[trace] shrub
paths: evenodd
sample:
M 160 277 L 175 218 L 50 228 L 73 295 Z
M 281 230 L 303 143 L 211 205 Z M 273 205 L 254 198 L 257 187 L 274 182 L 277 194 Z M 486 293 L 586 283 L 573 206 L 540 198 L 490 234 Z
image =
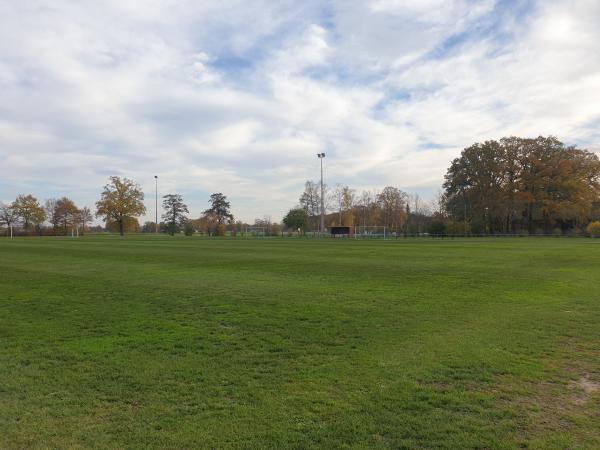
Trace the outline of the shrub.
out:
M 216 235 L 219 236 L 225 236 L 226 232 L 226 228 L 224 224 L 218 224 L 216 228 Z
M 463 235 L 469 233 L 469 224 L 467 224 L 467 228 L 465 232 L 465 223 L 462 221 L 447 221 L 445 225 L 445 229 L 442 230 L 442 233 L 446 233 L 452 235 Z M 432 225 L 436 224 L 444 224 L 444 222 L 437 221 L 432 223 Z M 438 225 L 438 229 L 440 228 Z
M 428 232 L 430 235 L 439 236 L 444 236 L 446 232 L 446 225 L 444 222 L 438 221 L 434 221 L 436 222 L 432 222 L 428 228 Z
M 600 237 L 600 221 L 594 221 L 596 222 L 592 222 L 587 226 L 586 231 L 591 237 Z
M 184 234 L 187 236 L 191 236 L 194 234 L 195 230 L 192 224 L 188 222 L 188 223 L 185 224 L 184 229 Z

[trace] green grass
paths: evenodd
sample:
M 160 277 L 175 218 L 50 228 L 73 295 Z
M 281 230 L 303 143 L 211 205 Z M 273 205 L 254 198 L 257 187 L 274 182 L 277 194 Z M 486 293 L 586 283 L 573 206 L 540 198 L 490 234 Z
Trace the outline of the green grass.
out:
M 248 448 L 570 448 L 600 448 L 600 284 L 600 239 L 497 239 L 365 241 L 276 239 L 242 240 L 127 236 L 123 238 L 107 237 L 0 239 L 0 448 Z

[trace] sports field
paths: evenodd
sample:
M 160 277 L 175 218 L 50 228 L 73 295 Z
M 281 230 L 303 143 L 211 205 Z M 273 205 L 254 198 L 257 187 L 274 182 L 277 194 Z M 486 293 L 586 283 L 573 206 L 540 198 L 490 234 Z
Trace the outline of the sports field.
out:
M 280 239 L 237 240 L 157 236 L 91 237 L 78 238 L 36 238 L 0 239 L 0 449 L 40 448 L 276 448 L 600 448 L 600 240 L 551 238 L 367 241 Z

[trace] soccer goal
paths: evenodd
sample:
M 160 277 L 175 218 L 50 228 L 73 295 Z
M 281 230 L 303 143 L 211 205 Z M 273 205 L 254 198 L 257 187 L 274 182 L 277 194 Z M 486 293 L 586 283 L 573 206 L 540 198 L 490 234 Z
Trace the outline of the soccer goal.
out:
M 385 239 L 389 238 L 386 226 L 356 226 L 354 230 L 354 237 L 357 239 Z
M 255 237 L 265 237 L 266 235 L 266 228 L 264 227 L 247 227 L 244 234 L 246 238 Z

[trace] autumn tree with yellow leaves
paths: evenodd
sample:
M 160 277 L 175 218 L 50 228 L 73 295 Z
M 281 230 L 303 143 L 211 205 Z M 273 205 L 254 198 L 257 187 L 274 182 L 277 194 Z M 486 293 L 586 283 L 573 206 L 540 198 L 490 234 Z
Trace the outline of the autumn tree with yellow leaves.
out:
M 108 184 L 104 186 L 101 198 L 96 204 L 96 217 L 103 217 L 109 227 L 111 224 L 117 228 L 122 237 L 125 233 L 127 226 L 137 222 L 137 217 L 145 213 L 146 209 L 143 203 L 144 195 L 139 185 L 133 181 L 126 178 L 121 179 L 120 177 L 112 176 Z

